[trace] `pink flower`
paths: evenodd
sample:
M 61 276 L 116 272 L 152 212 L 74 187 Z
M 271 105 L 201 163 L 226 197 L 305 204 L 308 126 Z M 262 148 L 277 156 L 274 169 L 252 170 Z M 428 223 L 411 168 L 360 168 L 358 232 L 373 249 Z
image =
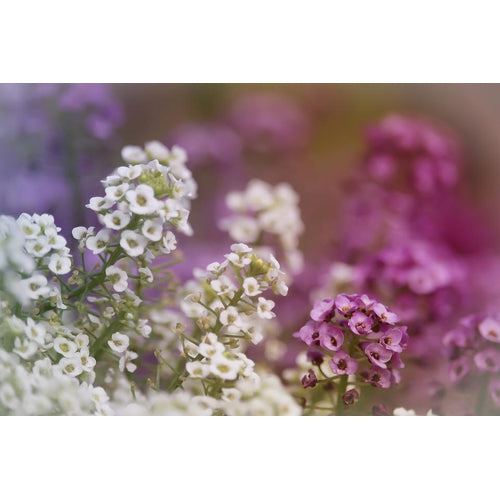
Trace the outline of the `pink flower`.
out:
M 329 364 L 333 372 L 334 373 L 340 375 L 348 374 L 352 374 L 356 372 L 358 368 L 358 362 L 349 356 L 349 355 L 346 351 L 342 349 L 335 353 Z

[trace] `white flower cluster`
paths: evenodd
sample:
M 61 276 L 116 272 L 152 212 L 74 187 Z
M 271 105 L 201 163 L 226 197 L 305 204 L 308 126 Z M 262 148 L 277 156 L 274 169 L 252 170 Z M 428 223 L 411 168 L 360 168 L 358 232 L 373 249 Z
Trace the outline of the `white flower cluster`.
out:
M 287 391 L 277 376 L 269 373 L 255 374 L 251 378 L 238 380 L 233 387 L 223 388 L 219 398 L 199 394 L 192 385 L 169 394 L 169 393 L 150 390 L 145 395 L 135 390 L 135 398 L 131 398 L 130 389 L 124 379 L 119 380 L 119 389 L 113 394 L 112 411 L 119 415 L 134 415 L 205 416 L 217 415 L 240 416 L 296 416 L 301 415 L 302 409 Z
M 263 181 L 254 179 L 250 181 L 245 191 L 241 192 L 235 191 L 228 194 L 226 198 L 226 204 L 234 214 L 222 220 L 220 224 L 221 229 L 228 231 L 230 236 L 234 241 L 257 245 L 266 245 L 265 237 L 267 233 L 278 238 L 287 266 L 294 273 L 299 273 L 303 267 L 303 256 L 298 247 L 298 240 L 304 229 L 298 204 L 298 195 L 289 184 L 283 183 L 273 186 Z
M 174 228 L 187 235 L 192 235 L 192 229 L 188 221 L 190 200 L 196 197 L 197 186 L 189 169 L 185 166 L 186 156 L 182 148 L 174 147 L 171 152 L 162 144 L 158 142 L 146 143 L 145 150 L 135 146 L 127 146 L 122 151 L 122 157 L 131 165 L 118 167 L 114 173 L 102 181 L 105 188 L 105 195 L 101 197 L 93 197 L 86 206 L 98 214 L 99 220 L 104 227 L 96 233 L 94 228 L 77 227 L 73 231 L 73 236 L 80 242 L 80 248 L 86 247 L 95 254 L 100 254 L 114 244 L 113 232 L 119 232 L 118 244 L 125 253 L 132 258 L 143 256 L 150 262 L 156 255 L 171 253 L 177 246 L 175 235 L 169 229 Z
M 0 348 L 0 414 L 23 415 L 71 415 L 110 414 L 111 410 L 108 404 L 108 397 L 104 389 L 84 383 L 80 384 L 74 377 L 68 375 L 58 366 L 52 364 L 49 358 L 45 358 L 35 361 L 30 368 L 26 367 L 16 355 Z
M 193 379 L 201 379 L 206 383 L 221 381 L 225 387 L 234 385 L 234 381 L 255 378 L 254 368 L 255 364 L 241 351 L 247 341 L 257 345 L 263 338 L 264 323 L 274 317 L 274 301 L 265 298 L 261 295 L 270 289 L 276 294 L 286 295 L 288 290 L 285 281 L 285 275 L 280 269 L 279 263 L 272 255 L 266 261 L 245 244 L 240 243 L 231 245 L 231 252 L 225 255 L 226 259 L 222 263 L 216 262 L 208 265 L 206 270 L 195 273 L 199 281 L 190 283 L 188 287 L 190 293 L 180 305 L 187 317 L 195 319 L 196 325 L 191 337 L 183 338 L 181 348 L 187 360 L 185 368 L 189 377 Z M 220 387 L 215 382 L 214 386 L 220 391 Z
M 66 239 L 62 236 L 58 234 L 61 229 L 55 225 L 53 215 L 45 214 L 40 215 L 36 214 L 31 215 L 24 213 L 17 218 L 17 223 L 25 235 L 26 240 L 24 246 L 26 251 L 37 263 L 37 268 L 42 270 L 45 265 L 53 273 L 57 275 L 64 275 L 70 273 L 72 264 L 70 251 L 66 244 Z
M 35 268 L 35 264 L 34 259 L 27 254 L 24 249 L 25 238 L 24 234 L 12 217 L 1 215 L 0 218 L 0 298 L 1 302 L 0 311 L 4 309 L 8 303 L 9 296 L 23 305 L 29 302 L 30 286 L 23 278 L 32 274 Z
M 233 388 L 222 388 L 222 395 L 223 402 L 221 409 L 224 414 L 232 416 L 297 416 L 302 414 L 302 409 L 293 398 L 286 390 L 277 376 L 269 373 L 258 375 L 251 379 L 244 379 L 238 380 Z

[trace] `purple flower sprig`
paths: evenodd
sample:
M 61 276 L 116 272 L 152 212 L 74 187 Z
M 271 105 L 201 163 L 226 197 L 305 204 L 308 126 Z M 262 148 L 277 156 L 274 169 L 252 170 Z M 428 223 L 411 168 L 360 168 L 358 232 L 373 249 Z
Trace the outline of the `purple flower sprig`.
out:
M 500 408 L 500 315 L 475 314 L 463 318 L 457 328 L 447 333 L 443 339 L 449 361 L 449 378 L 454 385 L 461 385 L 473 382 L 474 379 L 478 379 L 479 387 L 475 410 L 476 414 L 482 414 L 484 410 L 486 392 L 496 406 Z
M 400 382 L 399 368 L 405 367 L 400 355 L 406 347 L 408 342 L 407 326 L 398 325 L 399 319 L 397 315 L 383 304 L 364 295 L 354 294 L 340 294 L 335 298 L 326 298 L 315 303 L 310 315 L 311 319 L 294 335 L 308 346 L 307 359 L 317 368 L 317 372 L 311 368 L 301 381 L 304 388 L 314 387 L 321 382 L 335 383 L 337 388 L 336 404 L 334 409 L 337 414 L 342 412 L 343 408 L 355 403 L 359 397 L 358 386 L 366 384 L 385 389 Z

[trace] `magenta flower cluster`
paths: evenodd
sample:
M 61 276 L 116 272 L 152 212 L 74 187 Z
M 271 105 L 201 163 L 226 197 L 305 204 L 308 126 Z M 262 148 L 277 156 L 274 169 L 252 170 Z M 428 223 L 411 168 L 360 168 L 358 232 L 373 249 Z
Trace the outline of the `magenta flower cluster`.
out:
M 449 378 L 455 384 L 461 384 L 479 375 L 488 380 L 488 391 L 495 405 L 500 406 L 500 318 L 493 315 L 471 315 L 462 319 L 458 327 L 446 334 L 443 340 L 450 361 L 449 366 Z
M 326 357 L 332 372 L 337 376 L 359 374 L 361 380 L 379 388 L 388 388 L 400 381 L 399 368 L 405 367 L 399 354 L 406 348 L 408 341 L 407 327 L 397 325 L 399 319 L 397 315 L 384 305 L 364 295 L 339 294 L 335 299 L 327 298 L 315 303 L 310 315 L 311 319 L 294 335 L 309 347 L 308 358 L 316 365 L 321 365 Z M 311 387 L 317 384 L 315 372 L 311 369 L 302 382 L 304 387 Z
M 433 194 L 444 189 L 448 189 L 456 184 L 458 176 L 459 162 L 458 150 L 455 141 L 441 130 L 434 127 L 427 121 L 416 118 L 397 115 L 389 115 L 385 119 L 368 129 L 367 136 L 370 152 L 365 163 L 366 170 L 377 182 L 410 186 L 420 194 L 425 195 Z

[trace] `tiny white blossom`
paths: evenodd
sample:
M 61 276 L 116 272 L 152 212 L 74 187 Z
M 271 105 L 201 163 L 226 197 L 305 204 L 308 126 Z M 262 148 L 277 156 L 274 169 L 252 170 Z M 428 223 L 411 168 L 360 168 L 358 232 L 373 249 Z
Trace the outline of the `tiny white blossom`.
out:
M 26 325 L 24 329 L 27 337 L 35 342 L 39 345 L 44 345 L 45 343 L 46 327 L 41 323 L 37 323 L 31 318 L 27 318 Z
M 69 273 L 71 270 L 71 260 L 69 257 L 61 256 L 57 254 L 52 254 L 50 258 L 48 266 L 51 271 L 55 274 L 62 275 Z
M 167 147 L 158 141 L 152 141 L 145 144 L 145 149 L 147 153 L 150 157 L 161 161 L 168 160 L 170 153 Z
M 113 288 L 117 292 L 122 292 L 128 288 L 128 277 L 126 272 L 121 269 L 117 267 L 112 265 L 107 268 L 106 269 L 105 273 L 109 280 Z
M 259 296 L 257 308 L 257 312 L 258 316 L 264 319 L 270 319 L 275 317 L 275 313 L 271 312 L 275 305 L 275 301 L 269 300 Z
M 243 288 L 245 292 L 246 295 L 250 297 L 258 295 L 263 292 L 260 290 L 258 281 L 253 277 L 248 277 L 244 279 L 243 284 Z
M 143 149 L 137 146 L 133 146 L 129 145 L 122 148 L 121 155 L 124 161 L 133 164 L 145 163 L 148 159 L 146 154 Z
M 118 167 L 117 172 L 117 173 L 120 177 L 128 180 L 132 180 L 135 179 L 141 175 L 143 168 L 139 165 L 132 165 L 128 166 L 124 166 Z
M 149 268 L 145 267 L 141 267 L 138 271 L 141 279 L 150 283 L 152 283 L 154 279 L 152 272 Z
M 163 227 L 161 222 L 149 219 L 144 222 L 141 229 L 143 235 L 147 238 L 152 241 L 159 241 L 162 237 Z
M 110 199 L 102 197 L 94 197 L 90 198 L 89 203 L 85 205 L 88 208 L 96 212 L 102 212 L 110 208 L 114 203 L 114 201 Z
M 128 183 L 123 183 L 117 186 L 109 186 L 105 188 L 106 198 L 111 199 L 109 200 L 117 201 L 121 199 L 125 194 L 128 190 L 130 186 Z
M 59 361 L 58 365 L 62 370 L 62 371 L 68 375 L 75 377 L 79 375 L 83 372 L 83 369 L 81 361 L 79 357 L 66 358 L 64 357 Z
M 110 232 L 106 229 L 101 229 L 95 236 L 91 236 L 87 238 L 86 243 L 87 248 L 97 255 L 98 254 L 105 250 L 110 239 Z
M 127 254 L 132 257 L 136 257 L 143 254 L 148 241 L 145 237 L 130 230 L 126 230 L 121 233 L 120 246 L 124 249 Z
M 161 250 L 162 252 L 167 254 L 171 252 L 176 249 L 177 245 L 177 241 L 174 234 L 170 231 L 168 231 L 165 235 L 162 240 L 162 245 Z
M 215 356 L 210 359 L 210 372 L 215 375 L 225 380 L 235 380 L 237 377 L 241 366 L 239 362 L 234 360 L 230 360 L 221 354 Z
M 51 248 L 48 241 L 48 237 L 44 235 L 40 235 L 36 237 L 38 238 L 27 240 L 25 246 L 27 252 L 34 257 L 42 257 L 49 252 Z
M 126 369 L 128 372 L 133 373 L 137 368 L 135 364 L 131 361 L 139 357 L 138 356 L 136 352 L 130 351 L 126 351 L 122 356 L 120 359 L 119 364 L 119 370 L 123 372 Z
M 210 372 L 210 368 L 208 364 L 197 361 L 187 362 L 185 367 L 191 377 L 196 378 L 206 378 Z
M 124 353 L 127 349 L 129 345 L 130 341 L 128 336 L 119 332 L 115 332 L 112 336 L 108 343 L 109 347 L 115 352 L 120 353 Z
M 119 210 L 115 210 L 114 212 L 108 213 L 103 216 L 102 222 L 106 227 L 111 229 L 120 230 L 127 226 L 131 218 L 130 214 L 123 212 Z
M 65 357 L 70 358 L 74 357 L 77 350 L 77 346 L 75 342 L 64 337 L 56 337 L 54 340 L 54 350 Z
M 144 184 L 139 184 L 135 190 L 130 190 L 126 193 L 126 197 L 129 203 L 130 210 L 134 213 L 141 215 L 151 214 L 158 210 L 160 205 L 158 201 L 155 197 L 153 188 L 151 186 Z

